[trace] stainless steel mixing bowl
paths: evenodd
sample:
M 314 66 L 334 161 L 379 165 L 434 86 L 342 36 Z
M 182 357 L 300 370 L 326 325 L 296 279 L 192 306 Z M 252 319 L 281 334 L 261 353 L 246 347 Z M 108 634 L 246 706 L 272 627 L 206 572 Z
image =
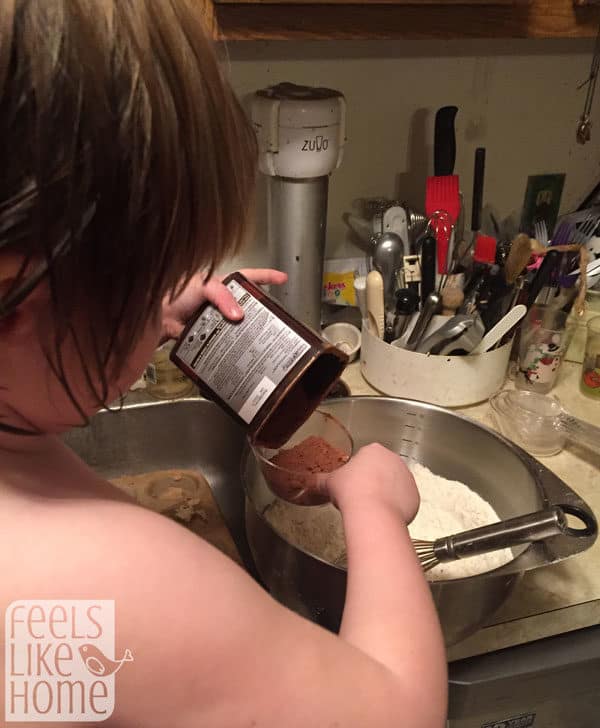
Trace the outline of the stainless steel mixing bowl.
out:
M 408 459 L 420 462 L 439 475 L 466 483 L 492 505 L 502 519 L 535 511 L 553 504 L 569 506 L 571 510 L 584 516 L 589 526 L 577 536 L 559 536 L 522 548 L 514 560 L 500 568 L 482 575 L 430 583 L 447 644 L 452 645 L 478 629 L 506 599 L 523 572 L 555 563 L 585 550 L 597 539 L 597 523 L 589 506 L 561 480 L 525 452 L 489 429 L 463 416 L 425 403 L 381 397 L 351 397 L 325 403 L 322 408 L 340 420 L 350 432 L 357 448 L 372 442 L 379 442 Z M 346 571 L 287 541 L 265 520 L 264 513 L 275 497 L 266 485 L 252 453 L 246 452 L 242 468 L 246 494 L 246 528 L 248 540 L 259 574 L 273 595 L 288 607 L 335 631 L 340 623 L 345 594 Z

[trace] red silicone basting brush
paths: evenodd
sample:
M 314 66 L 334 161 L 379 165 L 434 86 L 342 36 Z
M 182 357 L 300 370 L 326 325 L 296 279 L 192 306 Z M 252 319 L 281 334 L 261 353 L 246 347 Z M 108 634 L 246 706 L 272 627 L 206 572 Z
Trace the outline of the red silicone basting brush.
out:
M 454 106 L 449 106 L 438 109 L 435 119 L 434 144 L 434 176 L 427 177 L 425 206 L 427 216 L 431 217 L 434 213 L 441 210 L 448 212 L 452 225 L 456 224 L 460 211 L 459 178 L 453 174 L 456 154 L 456 144 L 454 122 L 458 109 Z M 449 247 L 451 234 L 445 232 L 440 232 L 437 237 L 437 252 L 438 274 L 446 274 L 448 270 Z

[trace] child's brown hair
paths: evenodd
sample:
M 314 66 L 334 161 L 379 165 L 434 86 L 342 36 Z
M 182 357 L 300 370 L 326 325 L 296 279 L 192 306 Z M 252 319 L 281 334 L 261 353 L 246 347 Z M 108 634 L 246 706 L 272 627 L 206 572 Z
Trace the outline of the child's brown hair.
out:
M 120 369 L 149 318 L 157 313 L 161 298 L 200 267 L 209 269 L 238 248 L 245 234 L 253 196 L 257 152 L 254 132 L 220 69 L 214 46 L 205 28 L 198 0 L 1 0 L 0 19 L 0 251 L 25 253 L 25 263 L 9 291 L 0 296 L 0 319 L 11 314 L 41 278 L 49 281 L 53 319 L 57 333 L 52 360 L 56 367 L 61 339 L 76 335 L 70 324 L 74 311 L 85 313 L 95 331 L 95 351 L 81 353 L 82 364 L 104 381 L 97 398 L 103 402 L 109 358 Z

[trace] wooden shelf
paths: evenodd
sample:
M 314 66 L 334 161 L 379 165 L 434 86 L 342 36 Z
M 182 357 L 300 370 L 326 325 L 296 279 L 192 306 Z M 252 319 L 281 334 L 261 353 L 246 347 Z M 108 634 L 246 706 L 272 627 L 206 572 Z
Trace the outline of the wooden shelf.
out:
M 219 37 L 228 40 L 269 40 L 378 39 L 527 38 L 586 38 L 595 36 L 600 20 L 600 7 L 575 7 L 572 0 L 531 0 L 531 2 L 507 5 L 431 4 L 413 5 L 355 3 L 337 4 L 283 4 L 239 2 L 214 5 L 220 30 Z
M 373 5 L 382 4 L 389 5 L 410 6 L 421 8 L 424 6 L 488 5 L 525 5 L 529 4 L 531 0 L 442 0 L 398 0 L 214 0 L 215 5 L 228 4 L 257 5 L 299 5 L 306 4 L 321 5 L 342 4 Z M 580 3 L 587 4 L 591 0 L 575 0 Z

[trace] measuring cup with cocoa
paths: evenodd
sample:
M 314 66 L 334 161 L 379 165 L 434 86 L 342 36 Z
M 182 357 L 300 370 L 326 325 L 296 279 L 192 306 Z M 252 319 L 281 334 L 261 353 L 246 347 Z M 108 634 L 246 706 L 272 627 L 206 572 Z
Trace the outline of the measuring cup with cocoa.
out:
M 317 410 L 309 418 L 294 434 L 282 448 L 276 449 L 253 444 L 252 448 L 266 482 L 275 495 L 296 505 L 320 505 L 329 502 L 326 484 L 327 475 L 345 464 L 351 457 L 353 450 L 353 440 L 346 428 L 336 419 L 327 413 Z

